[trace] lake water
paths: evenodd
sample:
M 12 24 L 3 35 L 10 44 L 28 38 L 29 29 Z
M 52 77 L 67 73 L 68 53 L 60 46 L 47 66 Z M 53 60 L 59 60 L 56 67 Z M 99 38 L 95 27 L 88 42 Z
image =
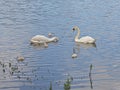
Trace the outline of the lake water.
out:
M 64 86 L 66 82 L 66 80 L 71 78 L 72 80 L 70 85 L 72 90 L 120 90 L 120 10 L 120 0 L 1 0 L 0 3 L 0 90 L 49 90 L 51 85 L 53 90 L 64 90 Z M 59 37 L 59 41 L 56 43 L 49 43 L 48 48 L 38 46 L 34 46 L 30 45 L 30 39 L 35 35 L 39 34 L 48 35 L 48 33 L 52 33 L 56 36 Z M 76 25 L 80 27 L 81 31 L 81 36 L 88 35 L 93 36 L 96 40 L 96 45 L 90 45 L 76 44 L 74 41 L 74 36 L 77 34 L 72 32 L 72 28 Z M 26 60 L 17 62 L 16 58 L 18 56 L 24 56 Z M 73 47 L 78 56 L 78 57 L 73 59 L 71 56 L 73 53 Z

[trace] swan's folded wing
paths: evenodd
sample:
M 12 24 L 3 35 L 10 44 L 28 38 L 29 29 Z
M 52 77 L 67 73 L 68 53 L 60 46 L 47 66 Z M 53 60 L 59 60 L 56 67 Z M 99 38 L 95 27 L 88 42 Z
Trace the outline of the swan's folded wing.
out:
M 42 35 L 37 35 L 35 36 L 31 39 L 31 41 L 35 41 L 43 43 L 48 41 L 50 39 Z
M 85 37 L 80 38 L 80 42 L 87 43 L 94 43 L 95 42 L 95 38 L 94 40 L 93 38 L 89 36 L 85 36 Z

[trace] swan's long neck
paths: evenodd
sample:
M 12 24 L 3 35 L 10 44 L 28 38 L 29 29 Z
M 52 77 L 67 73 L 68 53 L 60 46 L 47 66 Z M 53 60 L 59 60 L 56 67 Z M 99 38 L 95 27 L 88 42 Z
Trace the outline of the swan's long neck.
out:
M 80 29 L 79 28 L 75 29 L 77 30 L 77 35 L 75 36 L 75 40 L 78 39 L 79 39 L 80 35 Z
M 57 37 L 53 37 L 49 39 L 50 42 L 54 42 L 58 41 L 58 38 Z

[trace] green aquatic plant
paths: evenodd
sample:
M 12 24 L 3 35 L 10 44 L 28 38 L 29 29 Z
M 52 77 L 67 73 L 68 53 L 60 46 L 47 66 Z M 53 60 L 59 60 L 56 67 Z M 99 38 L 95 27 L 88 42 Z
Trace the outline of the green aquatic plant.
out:
M 11 63 L 9 61 L 9 67 L 11 67 Z
M 52 90 L 52 82 L 50 82 L 50 85 L 49 90 Z
M 5 73 L 5 69 L 3 69 L 4 74 Z
M 93 89 L 93 85 L 91 72 L 93 67 L 92 63 L 90 66 L 89 77 L 90 81 L 90 85 L 91 89 Z
M 14 72 L 18 70 L 18 66 L 15 66 L 11 67 L 11 70 Z
M 71 88 L 71 83 L 73 80 L 73 78 L 71 77 L 69 78 L 67 78 L 66 82 L 64 84 L 64 90 L 70 90 Z
M 91 76 L 91 72 L 93 67 L 92 63 L 89 68 L 90 68 L 89 72 L 89 76 Z

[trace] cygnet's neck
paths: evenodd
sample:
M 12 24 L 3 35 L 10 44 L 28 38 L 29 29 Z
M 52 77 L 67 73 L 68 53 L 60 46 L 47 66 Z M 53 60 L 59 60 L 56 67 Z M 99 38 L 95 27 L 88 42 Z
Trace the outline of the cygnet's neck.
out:
M 56 42 L 57 41 L 57 37 L 53 37 L 48 40 L 51 42 Z

